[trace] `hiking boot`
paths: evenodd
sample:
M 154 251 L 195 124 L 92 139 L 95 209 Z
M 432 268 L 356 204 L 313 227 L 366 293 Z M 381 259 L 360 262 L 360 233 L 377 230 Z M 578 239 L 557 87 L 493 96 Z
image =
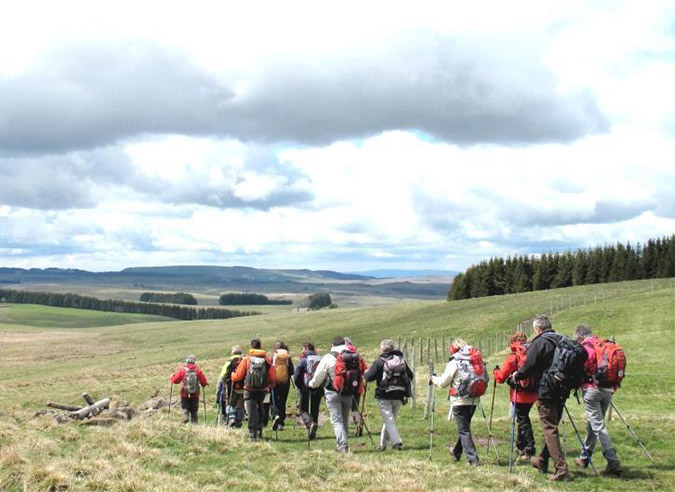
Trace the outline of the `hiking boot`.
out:
M 403 445 L 402 443 L 398 443 L 394 445 L 393 444 L 392 449 L 398 451 L 402 451 L 403 449 Z
M 450 453 L 453 463 L 457 463 L 459 462 L 461 458 L 461 454 L 459 455 L 458 455 L 451 451 Z
M 257 433 L 255 432 L 249 432 L 249 437 L 250 441 L 257 441 Z
M 386 445 L 382 445 L 378 446 L 377 450 L 380 452 L 382 452 L 386 451 L 387 448 Z
M 603 470 L 602 474 L 606 476 L 619 476 L 622 474 L 623 470 L 621 467 L 619 462 L 611 462 L 613 463 L 608 463 L 605 469 L 606 470 Z
M 275 415 L 272 426 L 272 430 L 277 431 L 279 428 L 281 421 L 280 417 Z
M 349 449 L 347 445 L 343 446 L 336 448 L 336 451 L 339 453 L 343 453 L 345 454 L 349 452 Z
M 571 481 L 574 479 L 573 478 L 569 472 L 569 471 L 565 470 L 563 471 L 558 471 L 548 479 L 551 481 L 559 481 L 564 482 Z
M 355 433 L 355 437 L 362 437 L 363 433 L 363 427 L 359 425 L 357 425 Z
M 319 425 L 315 422 L 313 422 L 310 424 L 309 431 L 309 439 L 312 440 L 316 439 L 316 434 L 318 426 Z
M 548 460 L 544 460 L 540 457 L 534 457 L 530 459 L 530 462 L 533 467 L 538 469 L 539 473 L 544 474 L 546 474 L 548 470 Z
M 471 466 L 480 466 L 481 464 L 479 459 L 477 458 L 473 459 L 468 460 L 468 464 Z
M 576 458 L 574 461 L 575 465 L 580 468 L 584 469 L 588 467 L 589 466 L 589 462 L 587 459 L 583 458 Z

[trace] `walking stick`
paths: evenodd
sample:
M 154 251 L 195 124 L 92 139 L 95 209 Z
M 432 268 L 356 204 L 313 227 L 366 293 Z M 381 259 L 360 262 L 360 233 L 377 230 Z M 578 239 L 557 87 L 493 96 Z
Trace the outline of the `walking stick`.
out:
M 514 388 L 515 392 L 515 400 L 512 404 L 512 410 L 513 414 L 512 418 L 510 438 L 510 445 L 509 466 L 509 473 L 513 472 L 512 471 L 514 460 L 514 440 L 515 432 L 516 412 L 517 388 Z
M 611 406 L 626 426 L 629 431 L 638 444 L 640 445 L 644 452 L 651 461 L 655 464 L 655 461 L 651 455 L 646 448 L 644 444 L 638 437 L 634 432 L 623 416 L 613 402 L 611 402 Z
M 563 406 L 568 416 L 568 418 L 579 441 L 582 448 L 584 454 L 587 458 L 589 464 L 593 470 L 596 476 L 599 476 L 598 472 L 594 464 L 593 464 L 591 455 L 586 446 L 579 433 L 575 423 L 566 405 Z
M 429 460 L 432 461 L 433 440 L 434 430 L 435 402 L 436 404 L 436 389 L 434 385 L 430 382 L 430 386 L 432 386 L 431 416 L 430 437 L 429 456 Z
M 480 401 L 479 401 L 478 405 L 480 409 L 485 422 L 488 433 L 489 438 L 488 439 L 488 453 L 489 451 L 490 443 L 492 443 L 492 447 L 495 454 L 498 466 L 500 464 L 500 460 L 496 444 L 493 437 L 490 427 L 489 428 L 487 417 L 485 413 L 482 405 Z
M 493 413 L 496 393 L 496 389 L 497 385 L 496 379 L 493 378 L 493 389 L 491 405 L 489 421 L 488 427 L 491 433 L 493 418 Z M 489 458 L 490 447 L 489 443 L 488 443 L 486 460 L 487 459 Z M 495 369 L 499 369 L 499 366 L 496 366 Z
M 372 447 L 376 447 L 375 446 L 373 439 L 366 422 L 366 412 L 367 406 L 366 408 L 367 385 L 367 381 L 364 381 L 364 387 L 362 404 L 361 415 L 361 422 L 367 433 L 371 443 Z
M 313 396 L 311 387 L 308 390 L 308 407 L 310 419 L 310 426 L 308 430 L 308 451 L 311 450 L 311 430 L 312 426 L 314 423 L 312 413 L 312 396 Z
M 206 426 L 207 422 L 207 418 L 206 401 L 206 392 L 204 388 L 205 387 L 202 387 L 203 391 L 202 392 L 203 401 L 204 411 L 204 423 Z
M 172 401 L 172 397 L 173 383 L 170 384 L 170 389 L 169 406 L 169 414 L 171 411 Z

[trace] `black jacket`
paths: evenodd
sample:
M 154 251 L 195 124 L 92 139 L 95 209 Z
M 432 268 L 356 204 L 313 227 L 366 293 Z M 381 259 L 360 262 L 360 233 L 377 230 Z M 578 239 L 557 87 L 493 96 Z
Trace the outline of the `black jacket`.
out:
M 376 381 L 375 398 L 379 399 L 396 400 L 405 400 L 405 391 L 392 391 L 385 393 L 382 391 L 380 387 L 384 373 L 384 366 L 385 360 L 389 359 L 396 355 L 403 357 L 402 351 L 394 350 L 394 351 L 381 354 L 365 373 L 365 377 L 367 381 Z M 414 377 L 414 375 L 406 361 L 406 372 L 411 382 Z
M 547 330 L 534 338 L 528 348 L 526 360 L 522 367 L 515 374 L 515 379 L 521 380 L 531 376 L 534 378 L 534 386 L 538 387 L 538 399 L 542 401 L 547 401 L 560 399 L 561 395 L 558 387 L 553 382 L 547 372 L 551 365 L 556 347 L 562 336 L 556 333 L 552 330 Z

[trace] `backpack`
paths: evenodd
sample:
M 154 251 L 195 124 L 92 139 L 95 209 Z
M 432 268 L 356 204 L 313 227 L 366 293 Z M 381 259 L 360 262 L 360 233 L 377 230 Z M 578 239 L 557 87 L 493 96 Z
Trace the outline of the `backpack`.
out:
M 196 396 L 199 392 L 200 384 L 197 372 L 195 368 L 190 368 L 186 367 L 183 382 L 184 387 L 189 397 Z
M 411 384 L 407 371 L 406 360 L 401 356 L 396 354 L 389 358 L 384 359 L 383 370 L 383 376 L 379 386 L 381 392 L 386 394 L 392 392 L 404 392 L 406 398 L 411 395 Z
M 514 388 L 519 392 L 525 392 L 534 393 L 539 389 L 534 376 L 530 376 L 522 380 L 518 381 Z M 525 363 L 527 356 L 527 351 L 530 345 L 529 343 L 520 343 L 516 345 L 515 355 L 516 359 L 517 369 L 520 369 Z
M 305 371 L 303 376 L 303 380 L 306 388 L 309 388 L 309 383 L 313 377 L 319 364 L 321 360 L 321 356 L 316 354 L 306 355 L 306 366 Z
M 275 367 L 276 377 L 276 384 L 288 384 L 290 380 L 288 361 L 290 357 L 287 351 L 284 350 L 279 352 L 274 355 L 273 366 Z
M 268 364 L 265 357 L 249 356 L 249 366 L 244 379 L 244 386 L 250 390 L 265 390 L 269 385 Z
M 346 350 L 338 354 L 332 353 L 336 357 L 335 372 L 335 376 L 332 382 L 332 389 L 341 395 L 354 395 L 359 394 L 362 380 L 361 361 L 360 355 L 356 352 Z
M 619 387 L 625 375 L 626 359 L 624 350 L 617 344 L 611 340 L 606 339 L 602 340 L 598 340 L 593 343 L 593 347 L 595 352 L 595 371 L 593 375 L 593 381 L 600 387 L 608 388 Z
M 231 358 L 224 377 L 224 382 L 228 387 L 232 386 L 235 389 L 239 389 L 243 386 L 241 382 L 232 383 L 232 375 L 236 370 L 243 359 L 240 355 L 235 357 Z
M 551 366 L 547 371 L 553 378 L 556 384 L 566 390 L 574 390 L 579 388 L 585 377 L 585 363 L 588 357 L 586 350 L 580 343 L 565 336 L 561 335 L 554 352 Z
M 477 348 L 467 345 L 452 356 L 457 361 L 460 382 L 458 388 L 451 388 L 450 395 L 457 397 L 479 397 L 485 394 L 489 377 L 487 373 L 485 365 L 482 360 L 482 354 Z

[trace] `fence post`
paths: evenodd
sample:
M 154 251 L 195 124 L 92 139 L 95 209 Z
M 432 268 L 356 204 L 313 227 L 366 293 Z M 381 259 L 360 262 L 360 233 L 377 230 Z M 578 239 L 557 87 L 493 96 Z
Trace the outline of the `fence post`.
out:
M 439 360 L 438 347 L 437 340 L 438 339 L 434 338 L 434 361 L 438 362 Z
M 415 376 L 411 383 L 411 409 L 415 410 L 416 406 L 416 383 L 417 379 L 415 359 L 415 354 L 414 337 L 413 339 L 413 344 L 411 348 L 411 363 L 412 365 L 411 370 Z

